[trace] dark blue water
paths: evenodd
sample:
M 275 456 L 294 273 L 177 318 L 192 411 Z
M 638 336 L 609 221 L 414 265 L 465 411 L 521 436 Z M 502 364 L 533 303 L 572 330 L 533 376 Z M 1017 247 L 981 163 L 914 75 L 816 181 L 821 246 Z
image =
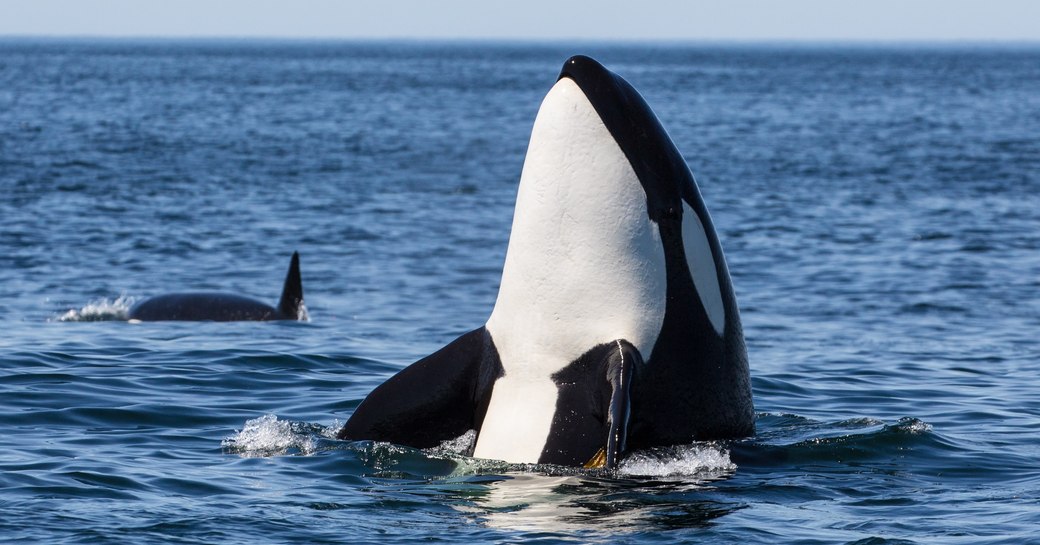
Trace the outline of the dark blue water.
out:
M 423 541 L 454 543 L 1030 543 L 1040 518 L 1040 48 L 598 46 L 20 40 L 0 42 L 0 536 L 3 541 L 53 543 L 405 543 Z M 692 166 L 727 253 L 751 355 L 758 435 L 746 441 L 689 445 L 631 455 L 615 474 L 499 464 L 460 457 L 450 445 L 431 453 L 382 444 L 338 442 L 330 437 L 368 392 L 395 371 L 485 321 L 494 304 L 527 137 L 538 106 L 565 58 L 590 53 L 641 89 Z M 133 300 L 175 290 L 234 290 L 275 303 L 291 252 L 300 250 L 310 323 L 129 323 L 119 320 Z

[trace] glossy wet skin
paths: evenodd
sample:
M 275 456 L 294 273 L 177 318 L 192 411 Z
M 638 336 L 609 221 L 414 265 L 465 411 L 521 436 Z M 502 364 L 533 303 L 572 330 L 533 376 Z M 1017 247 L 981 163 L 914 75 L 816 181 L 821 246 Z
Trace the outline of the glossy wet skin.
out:
M 153 321 L 259 321 L 298 319 L 294 316 L 284 316 L 275 308 L 258 300 L 236 294 L 212 292 L 189 292 L 167 294 L 151 298 L 131 308 L 129 316 L 130 320 Z

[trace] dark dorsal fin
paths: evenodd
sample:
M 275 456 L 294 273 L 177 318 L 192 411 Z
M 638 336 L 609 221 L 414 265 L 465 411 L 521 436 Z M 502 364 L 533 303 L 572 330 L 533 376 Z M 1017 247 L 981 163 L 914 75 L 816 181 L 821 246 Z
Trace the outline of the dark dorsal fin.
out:
M 304 299 L 299 264 L 299 257 L 298 252 L 294 252 L 292 256 L 290 266 L 284 284 L 283 290 L 278 304 L 277 311 L 287 319 L 299 319 L 301 309 Z

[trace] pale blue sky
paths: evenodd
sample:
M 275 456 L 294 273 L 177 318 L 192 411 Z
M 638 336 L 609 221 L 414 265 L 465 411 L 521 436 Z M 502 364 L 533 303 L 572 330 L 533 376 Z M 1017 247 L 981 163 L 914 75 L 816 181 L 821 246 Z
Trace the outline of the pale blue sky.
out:
M 0 36 L 278 37 L 299 38 L 397 38 L 583 40 L 787 40 L 872 41 L 1040 41 L 1040 0 L 731 0 L 727 1 L 665 0 L 609 0 L 601 1 L 533 0 L 498 2 L 487 0 L 0 0 Z

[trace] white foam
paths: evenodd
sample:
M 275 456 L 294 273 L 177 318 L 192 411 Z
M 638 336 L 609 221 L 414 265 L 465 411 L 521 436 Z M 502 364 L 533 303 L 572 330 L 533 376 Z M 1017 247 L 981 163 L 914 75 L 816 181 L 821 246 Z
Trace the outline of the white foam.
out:
M 246 457 L 260 457 L 291 453 L 295 451 L 301 454 L 310 455 L 317 451 L 320 438 L 333 438 L 338 427 L 336 423 L 328 427 L 324 427 L 278 419 L 274 414 L 268 414 L 246 422 L 242 430 L 222 441 L 221 445 L 226 451 Z
M 476 431 L 471 429 L 458 437 L 444 441 L 432 450 L 436 453 L 448 453 L 463 456 L 467 456 L 472 452 L 476 439 L 477 435 Z
M 135 302 L 135 298 L 122 293 L 116 300 L 103 299 L 92 301 L 80 309 L 70 309 L 55 320 L 65 322 L 121 321 L 128 319 L 130 309 Z
M 932 430 L 932 426 L 925 422 L 915 418 L 907 417 L 902 417 L 895 428 L 901 431 L 914 435 L 919 435 L 927 433 Z
M 635 452 L 622 460 L 618 470 L 619 475 L 656 477 L 675 476 L 692 476 L 714 478 L 725 476 L 736 470 L 737 466 L 731 461 L 728 450 L 716 444 L 706 443 L 672 447 Z

